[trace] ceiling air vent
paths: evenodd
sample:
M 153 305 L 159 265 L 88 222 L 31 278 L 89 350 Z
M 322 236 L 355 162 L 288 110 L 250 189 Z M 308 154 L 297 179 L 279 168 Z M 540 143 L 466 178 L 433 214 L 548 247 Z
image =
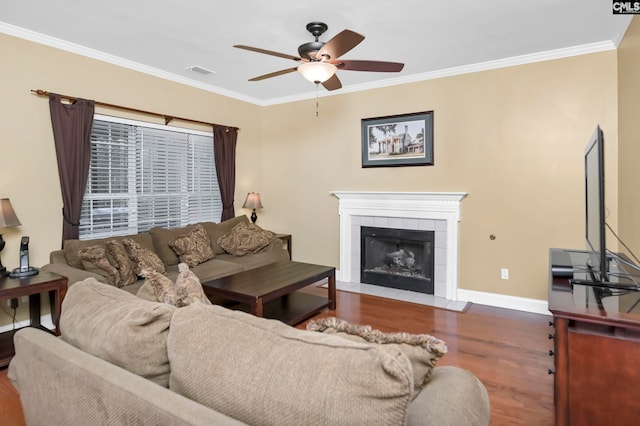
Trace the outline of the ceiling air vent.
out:
M 204 75 L 213 74 L 215 74 L 215 72 L 206 68 L 202 67 L 203 66 L 193 65 L 195 66 L 190 66 L 184 69 L 191 71 Z

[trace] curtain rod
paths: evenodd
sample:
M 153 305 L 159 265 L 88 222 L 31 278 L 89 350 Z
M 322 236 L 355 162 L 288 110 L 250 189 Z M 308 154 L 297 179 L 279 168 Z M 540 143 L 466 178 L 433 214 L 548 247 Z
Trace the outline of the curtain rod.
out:
M 213 126 L 218 124 L 179 117 L 162 114 L 154 112 L 112 104 L 102 102 L 94 101 L 95 105 L 97 105 L 105 107 L 118 109 L 155 116 L 163 117 L 166 125 L 168 125 L 174 119 L 205 125 Z M 51 93 L 44 90 L 38 89 L 36 90 L 32 89 L 31 92 L 40 96 L 44 96 L 48 97 Z M 76 101 L 78 98 L 66 95 L 58 94 L 61 98 L 67 99 L 72 102 Z M 231 126 L 227 126 L 221 125 L 224 127 L 240 130 L 241 129 Z

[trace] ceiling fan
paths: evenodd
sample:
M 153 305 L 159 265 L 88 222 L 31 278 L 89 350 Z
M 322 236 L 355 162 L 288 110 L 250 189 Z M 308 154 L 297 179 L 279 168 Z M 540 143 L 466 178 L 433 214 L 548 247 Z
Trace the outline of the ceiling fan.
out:
M 328 91 L 339 89 L 343 86 L 336 74 L 337 70 L 384 72 L 399 72 L 404 68 L 404 63 L 364 60 L 354 60 L 338 59 L 364 40 L 364 36 L 347 29 L 342 31 L 327 42 L 322 42 L 318 39 L 329 27 L 323 22 L 310 22 L 305 28 L 315 37 L 315 41 L 302 44 L 298 48 L 299 56 L 295 56 L 263 49 L 244 45 L 235 45 L 233 47 L 301 62 L 299 66 L 278 71 L 252 78 L 248 81 L 258 81 L 298 71 L 308 80 L 317 84 L 322 84 Z

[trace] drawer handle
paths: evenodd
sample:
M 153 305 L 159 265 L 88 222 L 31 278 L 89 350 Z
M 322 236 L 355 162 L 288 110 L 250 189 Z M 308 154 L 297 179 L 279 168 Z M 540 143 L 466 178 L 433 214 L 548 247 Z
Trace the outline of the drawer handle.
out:
M 554 356 L 554 352 L 553 350 L 549 350 L 548 353 L 549 356 Z
M 553 334 L 549 334 L 548 337 L 549 340 L 554 339 L 554 335 Z
M 549 321 L 548 324 L 550 326 L 554 326 L 554 322 L 553 321 Z
M 550 375 L 554 375 L 555 373 L 555 371 L 551 369 L 548 369 L 548 374 Z

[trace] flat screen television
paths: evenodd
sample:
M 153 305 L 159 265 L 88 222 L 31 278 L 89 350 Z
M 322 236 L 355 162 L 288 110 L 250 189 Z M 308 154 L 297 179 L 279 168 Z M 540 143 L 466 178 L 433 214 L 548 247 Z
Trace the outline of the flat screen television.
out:
M 585 182 L 585 198 L 586 202 L 585 211 L 586 224 L 585 233 L 587 249 L 590 254 L 590 268 L 593 281 L 600 282 L 608 282 L 608 262 L 606 248 L 605 230 L 606 226 L 605 215 L 605 186 L 604 163 L 604 138 L 602 130 L 598 124 L 585 149 L 584 158 Z

